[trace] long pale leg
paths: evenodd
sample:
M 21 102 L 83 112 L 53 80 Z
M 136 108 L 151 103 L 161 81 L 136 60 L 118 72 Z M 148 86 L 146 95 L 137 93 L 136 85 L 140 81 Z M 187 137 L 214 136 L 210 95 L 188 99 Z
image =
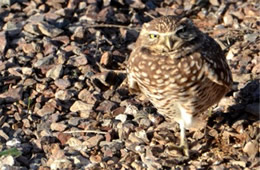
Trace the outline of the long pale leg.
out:
M 187 141 L 186 136 L 185 134 L 186 130 L 184 126 L 184 123 L 180 123 L 180 136 L 181 140 L 180 138 L 181 142 L 180 140 L 180 145 L 183 149 L 184 156 L 185 155 L 189 157 L 189 150 Z

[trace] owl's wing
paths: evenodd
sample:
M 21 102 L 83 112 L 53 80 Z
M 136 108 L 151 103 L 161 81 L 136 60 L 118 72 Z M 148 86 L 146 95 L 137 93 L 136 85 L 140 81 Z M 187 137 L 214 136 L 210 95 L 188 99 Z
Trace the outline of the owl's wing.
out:
M 127 77 L 128 85 L 130 93 L 135 93 L 140 92 L 140 89 L 137 82 L 131 73 L 128 73 Z
M 231 72 L 224 56 L 222 53 L 223 52 L 218 53 L 215 51 L 211 51 L 213 52 L 205 53 L 201 52 L 201 58 L 205 60 L 204 61 L 203 68 L 206 76 L 212 81 L 220 85 L 225 86 L 229 89 L 231 88 L 233 82 Z

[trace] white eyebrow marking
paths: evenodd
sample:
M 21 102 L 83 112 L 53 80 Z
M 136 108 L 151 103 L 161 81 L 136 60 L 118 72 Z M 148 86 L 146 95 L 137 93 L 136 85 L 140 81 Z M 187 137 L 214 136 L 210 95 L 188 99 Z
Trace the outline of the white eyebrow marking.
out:
M 156 31 L 152 31 L 142 30 L 141 33 L 142 35 L 147 34 L 159 34 L 160 36 L 164 36 L 175 35 L 176 32 L 174 31 L 175 32 L 171 32 L 161 33 Z

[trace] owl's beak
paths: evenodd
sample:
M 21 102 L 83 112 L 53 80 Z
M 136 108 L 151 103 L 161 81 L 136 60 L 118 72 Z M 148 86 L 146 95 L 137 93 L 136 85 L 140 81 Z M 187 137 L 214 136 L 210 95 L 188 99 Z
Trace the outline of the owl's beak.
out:
M 165 43 L 167 44 L 165 44 L 168 49 L 171 50 L 173 47 L 173 40 L 172 42 L 171 37 L 167 36 L 165 36 Z

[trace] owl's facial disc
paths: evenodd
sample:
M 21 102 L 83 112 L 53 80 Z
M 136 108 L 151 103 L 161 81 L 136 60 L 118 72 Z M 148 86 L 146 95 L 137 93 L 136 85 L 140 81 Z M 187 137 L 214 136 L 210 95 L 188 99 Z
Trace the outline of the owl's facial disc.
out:
M 142 30 L 141 34 L 144 36 L 148 37 L 147 38 L 145 43 L 149 46 L 149 48 L 158 52 L 168 52 L 172 50 L 173 44 L 172 38 L 171 38 L 174 33 L 175 32 L 160 33 L 162 32 L 154 31 Z

